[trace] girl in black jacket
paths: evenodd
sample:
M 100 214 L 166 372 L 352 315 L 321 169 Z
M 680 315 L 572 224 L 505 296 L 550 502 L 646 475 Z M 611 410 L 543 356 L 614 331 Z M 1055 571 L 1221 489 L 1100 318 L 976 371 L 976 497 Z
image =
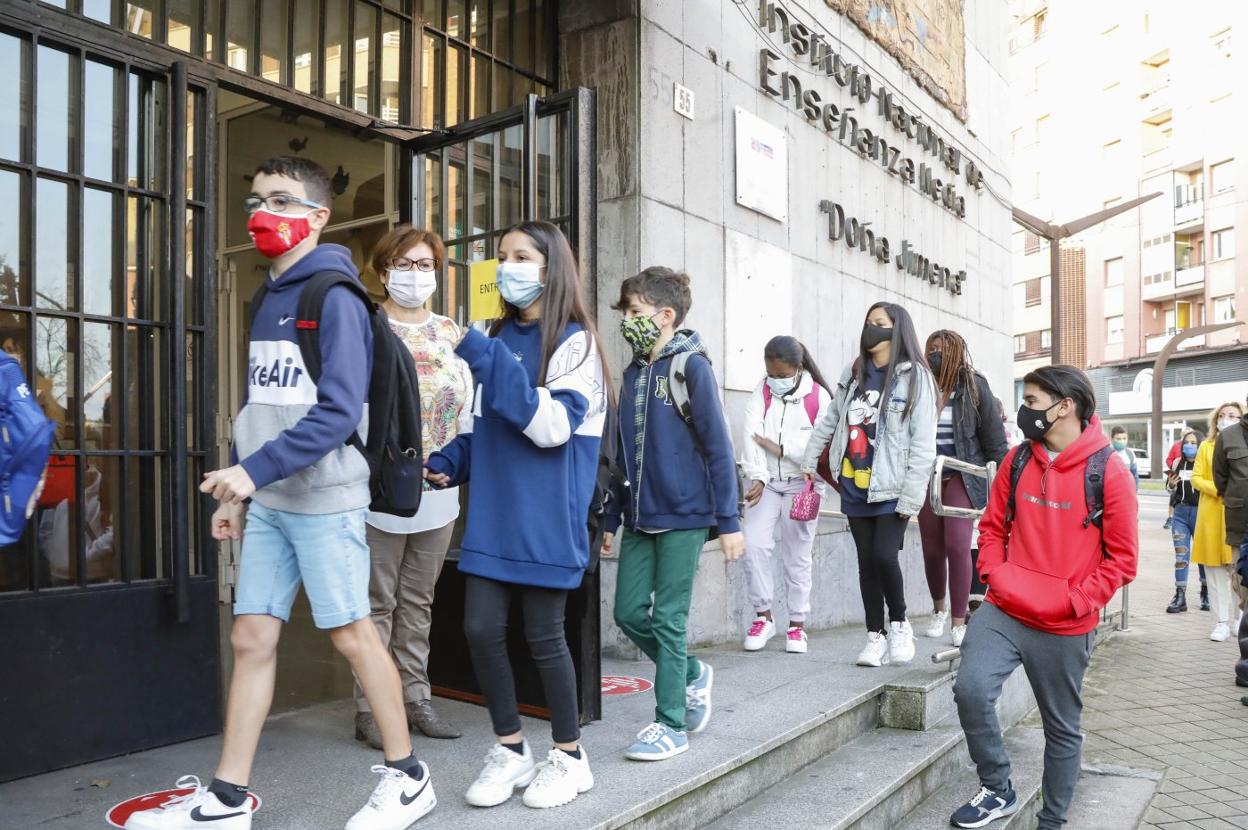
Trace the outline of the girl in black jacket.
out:
M 973 370 L 964 338 L 952 330 L 939 330 L 929 336 L 925 350 L 937 387 L 938 398 L 937 453 L 981 466 L 990 460 L 1000 463 L 1008 450 L 1000 408 L 984 376 Z M 936 612 L 924 634 L 929 637 L 942 637 L 951 614 L 953 643 L 959 647 L 965 634 L 972 574 L 971 543 L 974 519 L 936 516 L 932 510 L 929 498 L 919 516 L 919 522 L 928 584 Z M 984 478 L 947 471 L 942 482 L 942 501 L 945 506 L 985 508 L 987 501 L 987 484 Z

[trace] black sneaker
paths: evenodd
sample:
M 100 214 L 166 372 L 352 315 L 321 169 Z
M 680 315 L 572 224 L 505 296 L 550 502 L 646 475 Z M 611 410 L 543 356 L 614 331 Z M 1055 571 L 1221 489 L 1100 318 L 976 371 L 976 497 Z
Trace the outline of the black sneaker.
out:
M 952 826 L 960 828 L 978 828 L 983 827 L 996 820 L 1013 814 L 1019 809 L 1019 803 L 1015 792 L 1011 789 L 998 793 L 982 786 L 980 792 L 966 804 L 953 813 L 950 820 Z

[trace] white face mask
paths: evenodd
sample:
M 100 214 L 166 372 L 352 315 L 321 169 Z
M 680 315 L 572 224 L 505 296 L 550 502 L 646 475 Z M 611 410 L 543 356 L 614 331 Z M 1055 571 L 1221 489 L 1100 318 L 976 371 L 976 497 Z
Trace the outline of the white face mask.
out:
M 392 299 L 400 306 L 407 308 L 418 308 L 423 306 L 436 289 L 436 276 L 434 271 L 406 270 L 393 270 L 388 271 L 388 282 L 386 287 Z
M 543 292 L 544 286 L 541 282 L 541 265 L 534 262 L 500 262 L 497 268 L 496 282 L 501 295 L 505 301 L 521 309 L 529 308 Z
M 772 394 L 776 396 L 783 396 L 795 391 L 800 381 L 800 374 L 792 377 L 780 378 L 768 376 L 766 381 L 771 390 Z
M 1219 431 L 1224 431 L 1234 425 L 1237 421 L 1237 419 L 1224 417 L 1224 418 L 1219 419 L 1217 423 Z

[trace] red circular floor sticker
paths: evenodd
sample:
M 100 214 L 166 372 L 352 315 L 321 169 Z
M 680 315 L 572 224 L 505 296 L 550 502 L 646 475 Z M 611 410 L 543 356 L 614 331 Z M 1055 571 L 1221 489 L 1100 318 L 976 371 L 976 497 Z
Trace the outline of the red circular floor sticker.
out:
M 109 825 L 116 828 L 124 828 L 126 821 L 135 813 L 159 807 L 180 796 L 184 796 L 194 792 L 194 788 L 178 788 L 150 793 L 131 798 L 113 807 L 106 812 L 105 817 Z M 258 812 L 261 805 L 261 800 L 255 793 L 248 793 L 248 798 L 251 804 L 251 812 Z
M 628 695 L 647 691 L 653 688 L 653 683 L 645 678 L 629 676 L 608 675 L 601 678 L 601 692 L 605 695 Z

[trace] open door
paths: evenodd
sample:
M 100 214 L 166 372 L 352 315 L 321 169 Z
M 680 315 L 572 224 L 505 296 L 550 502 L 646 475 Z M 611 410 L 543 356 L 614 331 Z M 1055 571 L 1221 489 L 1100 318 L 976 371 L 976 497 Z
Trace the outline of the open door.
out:
M 595 253 L 595 199 L 594 92 L 579 87 L 545 99 L 530 94 L 524 104 L 409 143 L 408 152 L 411 222 L 438 232 L 446 242 L 448 255 L 442 290 L 435 294 L 436 310 L 462 324 L 471 323 L 469 296 L 470 264 L 492 258 L 503 231 L 520 221 L 538 218 L 558 225 L 569 239 L 592 298 L 596 292 Z M 455 564 L 464 519 L 462 515 L 435 596 L 428 674 L 436 694 L 481 702 L 463 633 L 464 582 Z M 599 582 L 595 572 L 568 598 L 567 637 L 577 672 L 582 721 L 596 720 L 601 716 Z M 509 642 L 521 711 L 545 717 L 546 713 L 541 685 L 525 644 L 517 608 Z

